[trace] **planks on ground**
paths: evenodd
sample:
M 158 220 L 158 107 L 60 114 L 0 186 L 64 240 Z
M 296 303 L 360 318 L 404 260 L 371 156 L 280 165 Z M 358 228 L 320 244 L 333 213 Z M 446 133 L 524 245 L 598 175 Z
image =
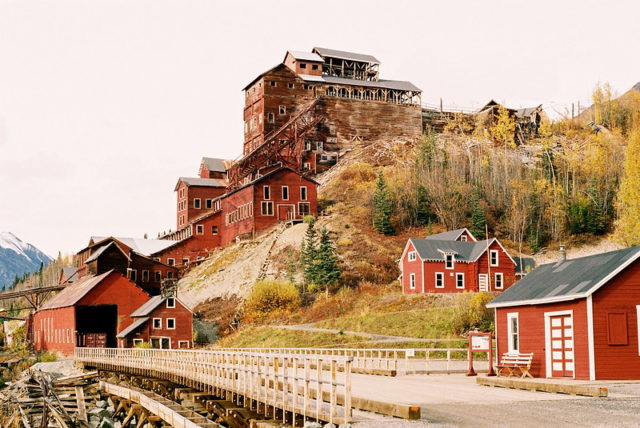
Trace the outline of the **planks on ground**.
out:
M 501 377 L 478 377 L 476 380 L 477 384 L 485 386 L 502 387 L 506 388 L 536 391 L 593 397 L 608 397 L 608 389 L 606 388 L 592 385 L 576 384 L 561 382 L 551 379 L 528 379 Z

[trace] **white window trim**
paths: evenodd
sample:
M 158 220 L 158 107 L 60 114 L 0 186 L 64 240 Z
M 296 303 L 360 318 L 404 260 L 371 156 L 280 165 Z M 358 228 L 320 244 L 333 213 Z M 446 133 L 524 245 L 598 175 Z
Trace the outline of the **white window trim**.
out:
M 303 201 L 307 201 L 308 199 L 308 194 L 307 187 L 305 186 L 301 186 L 300 189 L 300 200 Z
M 415 273 L 412 273 L 411 272 L 409 280 L 410 279 L 409 287 L 411 290 L 415 290 L 416 288 L 416 277 Z
M 444 279 L 445 277 L 443 272 L 436 272 L 435 275 L 435 282 L 434 284 L 435 288 L 440 289 L 441 289 L 445 288 Z M 441 276 L 441 286 L 438 286 L 438 276 Z
M 142 270 L 142 282 L 150 282 L 150 271 L 148 270 Z M 145 281 L 145 277 L 146 275 L 146 279 Z
M 261 206 L 261 215 L 263 216 L 267 216 L 271 217 L 275 215 L 274 211 L 273 202 L 274 201 L 262 201 Z M 265 211 L 264 207 L 270 205 L 271 207 L 271 214 L 267 213 L 265 213 Z
M 130 281 L 135 282 L 137 281 L 137 270 L 135 269 L 127 269 L 128 273 L 128 278 Z
M 270 187 L 271 186 L 265 185 L 263 187 L 263 199 L 266 200 L 271 200 L 271 196 Z
M 160 271 L 154 271 L 153 278 L 154 278 L 154 282 L 157 282 L 161 281 L 162 277 L 162 272 Z
M 282 199 L 288 201 L 289 199 L 289 187 L 287 186 L 282 186 L 282 190 L 281 188 L 282 194 Z M 285 188 L 286 190 L 286 199 L 285 196 Z
M 455 255 L 453 254 L 445 254 L 445 269 L 451 270 L 454 269 L 455 263 Z M 451 257 L 451 265 L 450 267 L 446 266 L 448 265 L 448 258 Z
M 507 313 L 507 345 L 509 354 L 515 354 L 519 353 L 519 351 L 521 340 L 520 341 L 521 335 L 521 330 L 519 322 L 519 313 Z M 512 337 L 512 319 L 516 319 L 517 328 L 518 346 L 516 350 L 513 346 Z
M 499 266 L 499 251 L 497 250 L 490 250 L 490 266 L 495 267 L 495 266 Z M 493 255 L 495 255 L 495 264 L 493 261 Z
M 204 225 L 200 224 L 199 224 L 197 225 L 196 226 L 196 234 L 199 235 L 204 235 Z
M 504 288 L 504 274 L 501 272 L 496 272 L 494 275 L 494 288 L 497 290 L 503 290 Z M 500 277 L 500 287 L 497 286 L 497 278 Z
M 202 205 L 201 198 L 194 198 L 193 203 L 193 208 L 196 209 L 201 209 Z M 197 201 L 197 205 L 196 203 Z
M 156 330 L 161 329 L 162 329 L 162 318 L 153 318 L 152 321 L 152 329 Z M 160 327 L 156 327 L 156 321 L 160 321 L 159 322 Z
M 417 251 L 412 251 L 408 253 L 408 261 L 415 261 L 417 259 L 416 252 Z
M 166 308 L 175 308 L 176 306 L 176 302 L 175 298 L 171 297 L 168 297 L 166 303 Z M 171 301 L 173 302 L 173 305 L 169 305 L 170 300 Z
M 187 347 L 185 348 L 190 348 L 190 342 L 187 340 L 179 340 L 178 342 L 178 346 L 179 350 L 181 348 L 181 344 L 186 343 L 187 345 Z
M 166 329 L 169 330 L 175 330 L 176 328 L 176 319 L 174 318 L 166 318 Z M 170 327 L 169 325 L 169 321 L 173 321 L 173 327 Z
M 462 235 L 460 238 L 461 241 L 463 242 L 467 242 L 468 239 L 466 235 Z
M 573 314 L 573 310 L 567 310 L 563 311 L 545 312 L 544 315 L 545 337 L 545 360 L 546 378 L 552 378 L 552 368 L 551 364 L 552 360 L 551 347 L 551 317 L 562 315 L 570 315 L 572 320 L 574 348 L 574 357 L 573 378 L 575 379 L 577 368 L 577 360 L 575 357 L 576 348 L 575 350 L 575 326 Z
M 167 261 L 167 265 L 172 266 L 176 265 L 175 264 L 175 259 L 173 258 L 168 258 Z
M 457 274 L 456 272 L 456 288 L 459 289 L 465 289 L 466 286 L 465 281 L 465 274 L 463 273 L 458 272 Z M 458 284 L 458 278 L 462 277 L 462 287 L 459 287 Z
M 133 344 L 134 348 L 137 344 L 141 344 L 145 341 L 142 339 L 138 338 L 134 338 L 133 340 Z

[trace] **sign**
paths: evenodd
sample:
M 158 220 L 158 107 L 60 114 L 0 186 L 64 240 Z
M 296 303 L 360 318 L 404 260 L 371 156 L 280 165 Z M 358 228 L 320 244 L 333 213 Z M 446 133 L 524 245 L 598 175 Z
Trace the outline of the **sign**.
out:
M 407 349 L 405 352 L 405 356 L 408 357 L 415 357 L 415 349 Z
M 471 350 L 474 352 L 488 352 L 490 345 L 490 337 L 486 335 L 479 336 L 473 335 L 471 338 Z

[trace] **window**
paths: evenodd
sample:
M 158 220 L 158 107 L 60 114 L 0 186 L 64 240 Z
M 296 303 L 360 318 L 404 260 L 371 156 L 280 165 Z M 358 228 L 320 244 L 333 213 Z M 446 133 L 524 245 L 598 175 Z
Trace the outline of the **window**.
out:
M 311 163 L 310 163 L 306 162 L 308 163 L 303 163 L 303 170 L 311 170 Z
M 282 186 L 282 199 L 285 200 L 289 200 L 289 190 L 288 186 Z
M 270 187 L 268 186 L 263 186 L 263 199 L 267 200 L 271 199 L 270 196 Z
M 617 313 L 608 313 L 607 316 L 608 338 L 608 345 L 628 345 L 627 316 L 626 312 L 621 312 Z
M 205 234 L 204 233 L 204 226 L 205 225 L 200 224 L 196 225 L 196 234 L 201 235 Z
M 508 348 L 508 353 L 519 353 L 519 328 L 518 313 L 507 313 L 507 326 Z
M 318 66 L 317 64 L 313 64 L 312 66 L 312 70 L 318 70 Z
M 298 204 L 298 212 L 301 217 L 302 215 L 302 217 L 311 215 L 310 208 L 310 203 L 306 203 L 303 202 L 299 203 Z
M 279 105 L 279 114 L 281 115 L 285 115 L 286 113 L 286 107 L 283 105 Z
M 189 258 L 183 258 L 182 260 L 182 264 L 185 265 L 187 265 L 189 262 Z
M 162 275 L 161 271 L 154 271 L 154 282 L 161 282 L 162 276 Z
M 444 288 L 444 273 L 441 273 L 439 272 L 435 274 L 435 288 Z
M 274 123 L 275 121 L 275 117 L 274 113 L 268 113 L 268 122 L 270 123 Z
M 301 188 L 300 186 L 300 198 L 302 201 L 306 201 L 307 199 L 307 188 L 306 186 L 302 186 Z
M 414 289 L 416 288 L 416 280 L 415 273 L 411 273 L 410 276 L 410 281 L 409 288 L 413 290 Z
M 493 266 L 498 266 L 499 263 L 498 252 L 497 250 L 490 250 L 490 265 Z
M 307 140 L 306 140 L 304 144 L 305 144 L 304 149 L 306 151 L 311 151 L 311 141 Z
M 206 199 L 205 203 L 206 209 L 211 209 L 213 205 L 213 200 L 211 199 Z
M 153 322 L 152 327 L 154 329 L 161 329 L 162 327 L 162 319 L 160 318 L 153 318 Z
M 149 271 L 150 270 L 143 270 L 142 273 L 142 282 L 149 282 L 149 276 L 150 278 Z
M 452 254 L 446 254 L 445 257 L 445 268 L 448 269 L 453 269 L 454 267 L 454 255 Z
M 167 274 L 167 279 L 173 279 L 173 271 L 168 271 Z
M 305 63 L 300 63 L 300 68 L 302 69 L 306 69 L 306 65 L 308 64 Z
M 135 282 L 137 279 L 137 271 L 134 269 L 127 269 L 128 275 L 128 277 L 131 281 Z
M 416 256 L 416 252 L 414 251 L 412 251 L 408 253 L 408 260 L 411 261 L 415 261 L 417 257 Z
M 167 260 L 167 264 L 170 266 L 174 266 L 175 264 L 175 259 L 173 258 L 168 258 Z
M 143 343 L 143 339 L 133 339 L 133 346 L 136 347 L 137 345 L 141 345 Z
M 294 84 L 293 83 L 289 83 L 288 86 L 289 89 L 293 89 L 294 88 Z
M 465 282 L 464 273 L 456 273 L 456 288 L 459 289 L 464 289 L 465 287 Z
M 261 214 L 264 216 L 272 216 L 274 215 L 273 210 L 273 202 L 267 201 L 263 201 L 261 204 Z
M 211 231 L 212 235 L 218 235 L 219 231 L 218 233 L 218 227 L 217 225 L 213 225 L 212 227 L 211 225 Z
M 316 144 L 316 150 L 319 151 L 323 151 L 323 142 L 321 141 L 317 141 Z
M 465 242 L 467 241 L 467 237 L 466 235 L 462 235 L 460 238 L 461 241 Z
M 275 87 L 277 86 L 277 82 L 273 81 L 271 81 L 269 82 L 270 86 Z
M 504 285 L 503 280 L 503 273 L 495 273 L 495 279 L 494 283 L 495 289 L 503 289 Z
M 312 89 L 311 88 L 311 85 L 307 84 L 304 84 L 303 87 L 303 89 L 308 90 Z
M 169 308 L 175 308 L 175 298 L 172 297 L 168 297 L 166 301 L 166 307 Z
M 201 207 L 201 199 L 199 198 L 195 198 L 193 202 L 194 204 L 194 209 L 200 209 Z
M 175 318 L 167 318 L 166 321 L 166 328 L 171 330 L 176 328 Z
M 178 341 L 178 348 L 184 349 L 188 349 L 189 347 L 189 341 Z

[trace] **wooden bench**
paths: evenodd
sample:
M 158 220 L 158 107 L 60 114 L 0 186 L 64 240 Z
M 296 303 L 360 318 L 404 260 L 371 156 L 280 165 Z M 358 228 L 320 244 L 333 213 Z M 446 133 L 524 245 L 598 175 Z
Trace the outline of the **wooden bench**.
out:
M 533 378 L 529 371 L 531 367 L 534 353 L 504 353 L 499 363 L 496 367 L 498 376 L 505 376 L 509 377 L 518 375 L 518 370 L 520 374 L 520 378 L 528 377 Z

